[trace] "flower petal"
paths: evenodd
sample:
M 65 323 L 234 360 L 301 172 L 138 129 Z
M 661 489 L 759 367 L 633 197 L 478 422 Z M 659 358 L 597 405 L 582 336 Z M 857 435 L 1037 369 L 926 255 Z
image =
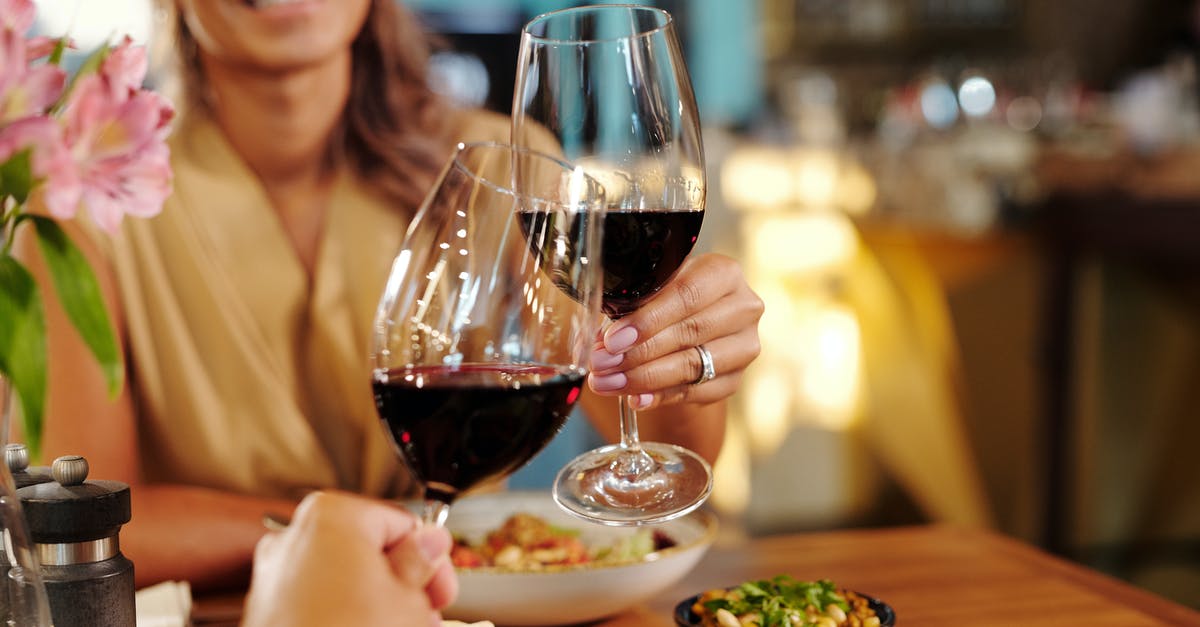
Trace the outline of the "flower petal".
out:
M 51 65 L 42 65 L 31 69 L 17 89 L 24 92 L 23 97 L 26 109 L 18 115 L 40 114 L 44 112 L 61 96 L 66 80 L 66 74 L 61 68 Z
M 0 129 L 0 161 L 7 160 L 13 153 L 32 148 L 32 171 L 34 178 L 44 180 L 40 187 L 40 195 L 50 215 L 65 219 L 73 217 L 76 213 L 80 191 L 79 171 L 63 141 L 61 128 L 51 119 L 45 116 L 34 116 L 15 121 Z
M 61 115 L 65 128 L 66 141 L 71 145 L 73 150 L 89 152 L 93 136 L 99 127 L 114 116 L 115 104 L 110 98 L 102 79 L 95 75 L 88 75 L 76 80 Z
M 36 7 L 32 0 L 0 0 L 0 27 L 8 28 L 20 33 L 25 33 L 33 25 L 36 15 Z
M 101 65 L 100 74 L 115 89 L 128 91 L 140 88 L 147 72 L 147 59 L 145 49 L 141 46 L 135 46 L 131 38 L 127 35 L 109 54 Z
M 45 36 L 38 36 L 27 39 L 25 52 L 27 60 L 33 60 L 40 59 L 49 55 L 58 44 L 60 38 L 53 38 Z
M 114 193 L 111 188 L 85 187 L 83 191 L 82 201 L 94 223 L 103 230 L 111 234 L 115 234 L 119 228 L 124 214 L 123 208 L 124 200 L 119 194 Z
M 24 41 L 17 32 L 0 27 L 0 110 L 8 99 L 8 93 L 18 85 L 27 70 L 27 63 L 25 55 Z
M 125 170 L 123 192 L 126 199 L 125 213 L 135 217 L 151 217 L 158 214 L 172 189 L 172 173 L 169 158 L 169 150 L 164 142 L 155 144 L 140 154 L 138 159 L 130 163 Z

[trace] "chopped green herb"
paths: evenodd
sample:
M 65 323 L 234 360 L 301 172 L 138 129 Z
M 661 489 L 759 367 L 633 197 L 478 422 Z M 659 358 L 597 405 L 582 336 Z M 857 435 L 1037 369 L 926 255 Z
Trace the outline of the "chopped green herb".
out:
M 806 627 L 817 624 L 816 618 L 823 615 L 828 606 L 834 605 L 847 612 L 851 608 L 844 596 L 838 592 L 833 582 L 828 580 L 810 581 L 799 581 L 787 575 L 780 575 L 771 579 L 745 582 L 736 588 L 726 597 L 704 601 L 702 605 L 710 613 L 714 613 L 719 609 L 724 609 L 739 617 L 756 613 L 760 618 L 759 627 Z

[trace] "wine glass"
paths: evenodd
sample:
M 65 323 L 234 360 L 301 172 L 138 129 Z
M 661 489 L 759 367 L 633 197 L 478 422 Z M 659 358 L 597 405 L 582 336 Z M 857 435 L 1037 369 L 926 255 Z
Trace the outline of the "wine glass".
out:
M 372 380 L 378 413 L 397 450 L 424 489 L 424 520 L 430 524 L 443 525 L 453 499 L 472 487 L 507 475 L 520 467 L 556 435 L 579 396 L 599 320 L 599 234 L 603 205 L 603 188 L 577 168 L 546 154 L 498 143 L 460 144 L 412 221 L 391 270 L 377 310 L 373 331 Z
M 700 129 L 694 96 L 670 14 L 654 7 L 606 4 L 567 9 L 538 16 L 523 28 L 514 93 L 512 143 L 527 146 L 550 145 L 602 183 L 608 200 L 603 232 L 603 312 L 614 320 L 633 312 L 660 290 L 681 265 L 695 244 L 703 218 L 706 186 Z M 661 522 L 686 514 L 704 502 L 712 488 L 712 474 L 708 463 L 692 451 L 674 445 L 639 441 L 636 414 L 625 395 L 620 398 L 621 442 L 585 453 L 560 470 L 554 486 L 554 497 L 564 509 L 579 516 L 609 525 L 632 525 Z

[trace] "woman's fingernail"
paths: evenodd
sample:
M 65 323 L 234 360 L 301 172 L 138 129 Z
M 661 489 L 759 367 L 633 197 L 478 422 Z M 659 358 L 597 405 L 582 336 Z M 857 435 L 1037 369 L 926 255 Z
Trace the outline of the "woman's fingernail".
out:
M 613 332 L 606 334 L 604 345 L 610 353 L 617 354 L 621 353 L 629 349 L 636 341 L 638 337 L 637 329 L 631 326 L 626 326 Z
M 649 407 L 653 400 L 653 394 L 640 394 L 631 398 L 631 402 L 634 409 L 640 410 Z
M 617 366 L 622 363 L 624 358 L 622 354 L 613 354 L 603 349 L 598 349 L 591 354 L 591 365 L 593 370 L 600 371 L 606 370 Z
M 446 556 L 451 547 L 452 541 L 445 530 L 437 527 L 427 526 L 416 531 L 416 536 L 417 547 L 423 557 L 431 563 Z
M 598 376 L 592 375 L 591 384 L 592 389 L 598 392 L 611 391 L 619 390 L 625 387 L 628 381 L 625 373 L 615 373 L 610 375 Z

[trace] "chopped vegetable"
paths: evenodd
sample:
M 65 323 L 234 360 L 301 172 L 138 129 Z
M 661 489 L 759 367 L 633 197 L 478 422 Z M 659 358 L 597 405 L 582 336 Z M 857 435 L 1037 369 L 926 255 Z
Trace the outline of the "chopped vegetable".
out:
M 835 627 L 879 627 L 880 622 L 865 598 L 850 591 L 840 590 L 830 580 L 810 581 L 799 581 L 787 575 L 779 575 L 770 580 L 749 581 L 731 589 L 710 590 L 701 595 L 691 608 L 705 627 Z
M 548 566 L 594 563 L 611 564 L 638 561 L 655 551 L 675 544 L 660 533 L 641 529 L 620 538 L 609 546 L 588 547 L 581 540 L 579 530 L 555 526 L 532 514 L 518 513 L 511 516 L 498 528 L 487 534 L 482 543 L 472 544 L 462 538 L 456 538 L 451 554 L 452 563 L 459 568 L 490 566 L 519 570 L 538 570 Z

